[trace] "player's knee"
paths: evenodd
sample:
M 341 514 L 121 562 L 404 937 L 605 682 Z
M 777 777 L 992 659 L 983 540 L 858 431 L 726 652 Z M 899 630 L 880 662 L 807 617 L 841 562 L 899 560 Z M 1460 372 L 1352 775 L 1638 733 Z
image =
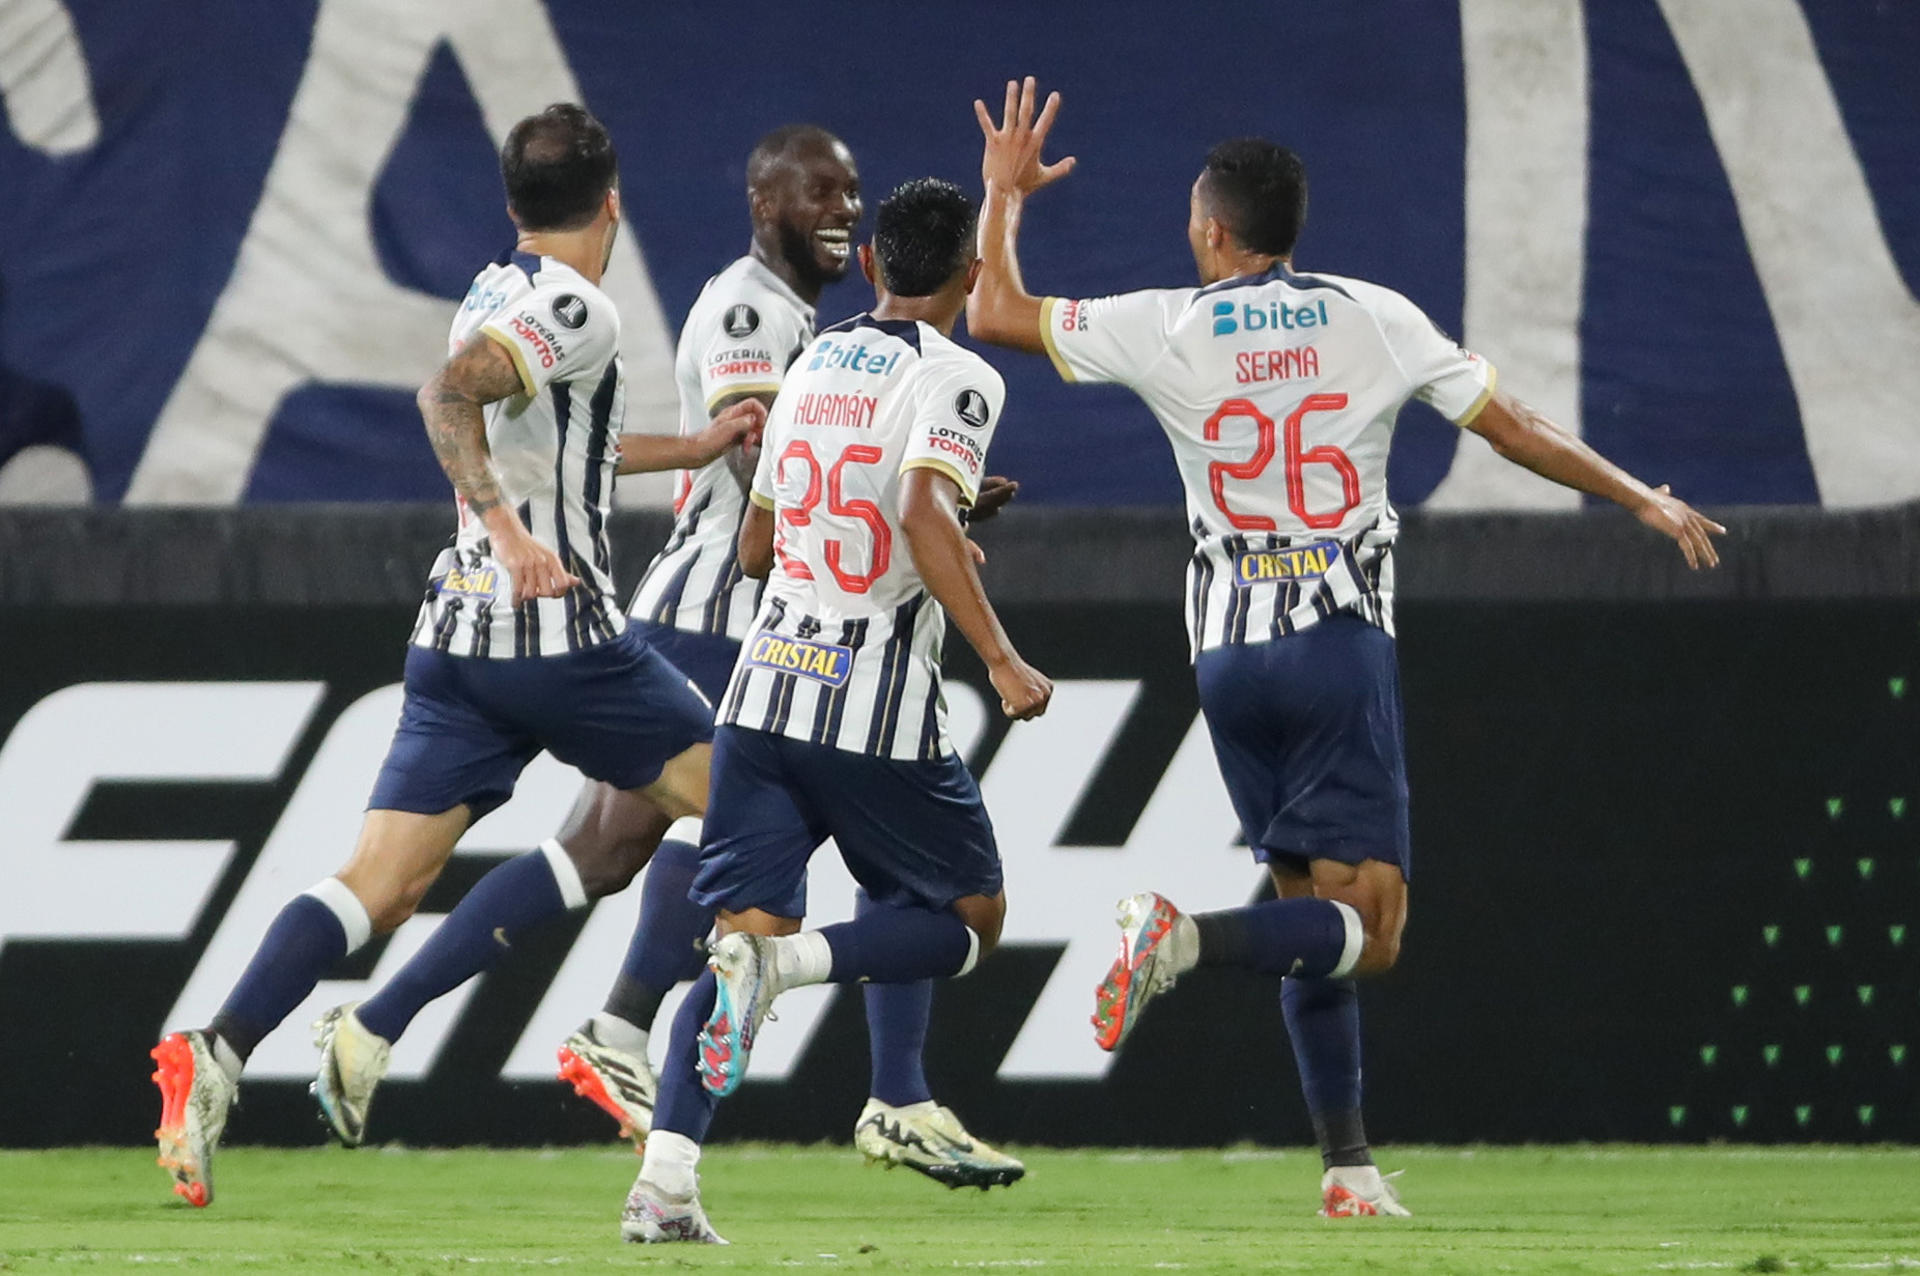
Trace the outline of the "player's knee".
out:
M 1002 930 L 1006 908 L 1005 897 L 1003 893 L 993 897 L 978 895 L 965 897 L 956 901 L 953 907 L 962 922 L 972 931 L 977 947 L 976 959 L 987 955 L 997 946 Z
M 1363 919 L 1365 929 L 1361 955 L 1353 973 L 1360 975 L 1379 975 L 1392 969 L 1397 962 L 1402 942 L 1398 928 L 1379 924 L 1373 919 Z
M 624 891 L 647 862 L 658 843 L 657 837 L 651 840 L 631 838 L 602 839 L 582 835 L 560 839 L 561 846 L 577 873 L 587 899 L 598 899 Z
M 374 935 L 384 935 L 397 929 L 414 915 L 423 900 L 430 882 L 406 884 L 371 901 L 362 896 L 362 903 L 366 907 Z

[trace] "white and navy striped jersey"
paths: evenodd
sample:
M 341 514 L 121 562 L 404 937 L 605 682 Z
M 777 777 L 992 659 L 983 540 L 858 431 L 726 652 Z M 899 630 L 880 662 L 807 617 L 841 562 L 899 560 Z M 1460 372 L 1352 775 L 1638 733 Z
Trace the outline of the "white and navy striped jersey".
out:
M 500 658 L 560 655 L 613 638 L 624 630 L 626 620 L 611 597 L 614 586 L 607 530 L 626 400 L 618 347 L 621 327 L 614 306 L 601 290 L 563 262 L 516 253 L 477 275 L 451 327 L 450 352 L 480 338 L 498 341 L 513 357 L 524 391 L 484 408 L 487 436 L 504 494 L 534 538 L 555 551 L 581 584 L 559 599 L 537 599 L 515 608 L 510 578 L 490 555 L 485 526 L 457 499 L 460 530 L 435 563 L 412 642 L 459 655 Z
M 792 368 L 770 415 L 750 499 L 775 512 L 774 563 L 758 618 L 744 642 L 718 721 L 873 756 L 934 762 L 951 754 L 939 671 L 946 614 L 924 587 L 899 524 L 900 476 L 912 468 L 933 468 L 954 480 L 966 504 L 974 500 L 1005 394 L 1001 377 L 983 361 L 924 324 L 859 316 L 823 331 Z
M 682 328 L 675 364 L 683 437 L 703 431 L 718 403 L 733 396 L 777 393 L 793 359 L 814 337 L 814 311 L 764 264 L 748 255 L 737 260 L 707 283 Z M 668 541 L 649 566 L 629 607 L 632 616 L 681 630 L 740 639 L 750 630 L 760 602 L 762 582 L 745 577 L 738 565 L 735 543 L 745 507 L 745 493 L 728 454 L 697 471 L 681 472 L 675 504 L 676 522 Z
M 1392 633 L 1393 547 L 1399 523 L 1386 491 L 1388 452 L 1398 412 L 1409 398 L 1420 397 L 1459 425 L 1471 422 L 1494 392 L 1495 370 L 1445 336 L 1411 301 L 1387 288 L 1347 277 L 1297 274 L 1278 264 L 1271 271 L 1195 289 L 1151 290 L 1090 300 L 1046 299 L 1042 317 L 1044 340 L 1057 369 L 1068 381 L 1117 383 L 1133 390 L 1149 405 L 1173 445 L 1196 547 L 1188 568 L 1187 607 L 1191 651 L 1279 637 L 1346 610 Z

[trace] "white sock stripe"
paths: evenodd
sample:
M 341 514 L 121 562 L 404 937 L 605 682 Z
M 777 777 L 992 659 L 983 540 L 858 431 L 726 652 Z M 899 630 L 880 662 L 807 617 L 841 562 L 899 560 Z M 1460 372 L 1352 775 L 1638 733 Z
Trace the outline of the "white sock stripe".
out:
M 1362 954 L 1365 936 L 1364 928 L 1359 913 L 1351 906 L 1341 901 L 1331 901 L 1340 914 L 1344 925 L 1345 937 L 1341 956 L 1335 968 L 1328 974 L 1327 978 L 1341 978 L 1351 974 Z
M 589 901 L 583 882 L 576 867 L 562 845 L 555 839 L 547 839 L 539 848 L 546 857 L 550 871 L 567 909 L 572 910 L 585 907 Z
M 366 908 L 349 887 L 335 877 L 328 877 L 302 893 L 317 900 L 330 910 L 340 923 L 345 934 L 347 954 L 355 952 L 368 941 L 372 933 L 372 921 Z
M 698 815 L 678 818 L 670 826 L 663 840 L 681 842 L 697 847 L 702 846 L 703 832 L 703 820 Z
M 981 946 L 978 934 L 969 927 L 966 931 L 969 946 L 967 955 L 962 965 L 951 978 L 957 978 L 967 975 L 976 965 L 980 955 Z

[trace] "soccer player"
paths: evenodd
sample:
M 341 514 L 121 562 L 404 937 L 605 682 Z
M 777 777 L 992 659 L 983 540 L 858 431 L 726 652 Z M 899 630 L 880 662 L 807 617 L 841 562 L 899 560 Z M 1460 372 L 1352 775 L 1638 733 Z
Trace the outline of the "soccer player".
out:
M 735 438 L 742 406 L 772 403 L 789 364 L 814 336 L 814 306 L 823 288 L 844 276 L 851 262 L 852 232 L 862 215 L 857 168 L 844 142 L 816 126 L 786 126 L 763 136 L 747 160 L 747 188 L 753 231 L 751 250 L 707 283 L 683 327 L 675 365 L 682 406 L 682 439 L 622 435 L 621 473 L 661 469 L 693 447 L 672 537 L 648 569 L 630 608 L 630 629 L 717 703 L 757 609 L 761 582 L 743 574 L 734 555 L 753 452 L 723 446 Z M 666 993 L 704 968 L 700 942 L 712 926 L 713 910 L 687 898 L 701 839 L 698 816 L 685 816 L 669 829 L 656 803 L 591 778 L 557 839 L 488 873 L 412 959 L 370 1000 L 330 1011 L 321 1026 L 322 1060 L 314 1092 L 341 1142 L 357 1146 L 392 1046 L 424 1005 L 497 962 L 507 951 L 492 939 L 496 925 L 521 929 L 621 889 L 652 859 L 638 926 L 609 999 L 560 1049 L 560 1076 L 619 1121 L 622 1134 L 642 1144 L 650 1127 L 655 1084 L 648 1058 L 649 1028 Z M 1025 1172 L 1021 1163 L 968 1134 L 950 1110 L 933 1102 L 921 1061 L 932 1000 L 931 980 L 865 989 L 872 1063 L 872 1093 L 855 1127 L 855 1145 L 872 1160 L 907 1165 L 949 1186 L 1009 1185 Z M 981 505 L 997 509 L 1018 485 L 989 479 Z M 553 865 L 571 866 L 577 877 L 558 892 L 545 887 Z
M 1323 1157 L 1322 1214 L 1337 1216 L 1407 1213 L 1373 1164 L 1361 1118 L 1360 1030 L 1353 976 L 1380 974 L 1395 965 L 1407 908 L 1407 793 L 1392 615 L 1394 511 L 1386 496 L 1387 454 L 1399 408 L 1414 396 L 1487 439 L 1503 457 L 1564 485 L 1613 500 L 1677 543 L 1690 568 L 1718 563 L 1709 534 L 1724 530 L 1666 491 L 1649 488 L 1495 385 L 1495 370 L 1448 339 L 1403 295 L 1362 280 L 1292 269 L 1306 207 L 1306 172 L 1294 153 L 1258 138 L 1224 142 L 1211 151 L 1190 193 L 1188 235 L 1202 285 L 1078 301 L 1027 294 L 1015 242 L 1026 197 L 1072 170 L 1072 158 L 1045 165 L 1041 150 L 1060 103 L 1055 93 L 1035 118 L 1035 81 L 1008 84 L 1000 123 L 976 100 L 984 140 L 981 280 L 968 302 L 968 329 L 982 340 L 1047 355 L 1066 381 L 1126 385 L 1146 402 L 1171 440 L 1196 544 L 1187 576 L 1187 618 L 1201 704 L 1246 842 L 1270 871 L 1279 899 L 1215 913 L 1185 915 L 1157 893 L 1120 902 L 1121 954 L 1097 991 L 1094 1025 L 1100 1046 L 1117 1050 L 1149 1001 L 1198 964 L 1235 966 L 1281 976 L 1283 1009 Z
M 898 983 L 964 974 L 998 939 L 1005 904 L 997 847 L 978 789 L 946 737 L 939 659 L 948 612 L 984 662 L 1007 715 L 1022 720 L 1045 711 L 1052 684 L 1017 655 L 980 587 L 960 513 L 975 498 L 1005 390 L 997 373 L 949 338 L 976 273 L 973 205 L 955 185 L 926 178 L 903 185 L 880 205 L 872 244 L 860 247 L 861 267 L 876 289 L 874 310 L 822 331 L 796 363 L 771 411 L 736 552 L 744 571 L 769 583 L 719 711 L 712 806 L 692 896 L 719 912 L 709 966 L 677 1013 L 644 1164 L 622 1213 L 627 1240 L 719 1242 L 697 1196 L 697 1157 L 718 1098 L 736 1089 L 769 1006 L 784 989 L 822 982 Z M 873 904 L 850 922 L 800 934 L 800 885 L 811 853 L 830 836 Z
M 469 826 L 508 798 L 522 769 L 542 749 L 644 804 L 660 826 L 706 807 L 712 709 L 679 672 L 630 628 L 613 600 L 607 521 L 624 403 L 617 312 L 598 285 L 618 231 L 620 205 L 615 151 L 603 126 L 578 105 L 557 104 L 514 125 L 502 150 L 502 172 L 519 242 L 510 259 L 482 270 L 453 321 L 449 359 L 417 396 L 429 437 L 457 495 L 458 532 L 434 566 L 406 658 L 402 714 L 353 854 L 342 870 L 292 900 L 274 920 L 249 965 L 208 1027 L 169 1034 L 153 1051 L 163 1103 L 158 1145 L 178 1193 L 199 1207 L 213 1200 L 212 1160 L 248 1054 L 341 958 L 409 917 Z M 495 950 L 582 886 L 564 853 L 525 856 L 475 888 L 492 896 L 495 932 L 457 937 Z M 760 425 L 762 409 L 740 407 L 718 434 L 737 438 Z

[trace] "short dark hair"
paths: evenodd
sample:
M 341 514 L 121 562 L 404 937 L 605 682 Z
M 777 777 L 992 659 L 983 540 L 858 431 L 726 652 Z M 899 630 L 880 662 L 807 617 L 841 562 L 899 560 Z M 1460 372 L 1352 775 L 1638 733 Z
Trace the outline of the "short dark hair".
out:
M 881 278 L 888 291 L 900 297 L 929 296 L 938 291 L 973 260 L 976 210 L 972 201 L 956 184 L 937 178 L 920 178 L 903 183 L 884 199 L 877 210 L 873 247 Z
M 1295 152 L 1260 138 L 1239 138 L 1218 143 L 1208 154 L 1203 172 L 1204 189 L 1213 215 L 1244 248 L 1256 253 L 1284 256 L 1292 254 L 1306 219 L 1308 182 L 1304 164 Z
M 558 102 L 518 122 L 509 133 L 501 152 L 501 169 L 512 214 L 522 229 L 534 231 L 574 230 L 589 224 L 597 214 L 607 192 L 618 184 L 617 159 L 610 136 L 604 126 L 580 105 Z
M 777 127 L 763 135 L 750 153 L 747 163 L 747 180 L 749 188 L 758 188 L 766 183 L 784 160 L 808 149 L 828 151 L 843 144 L 837 136 L 820 126 L 809 124 L 791 124 Z

